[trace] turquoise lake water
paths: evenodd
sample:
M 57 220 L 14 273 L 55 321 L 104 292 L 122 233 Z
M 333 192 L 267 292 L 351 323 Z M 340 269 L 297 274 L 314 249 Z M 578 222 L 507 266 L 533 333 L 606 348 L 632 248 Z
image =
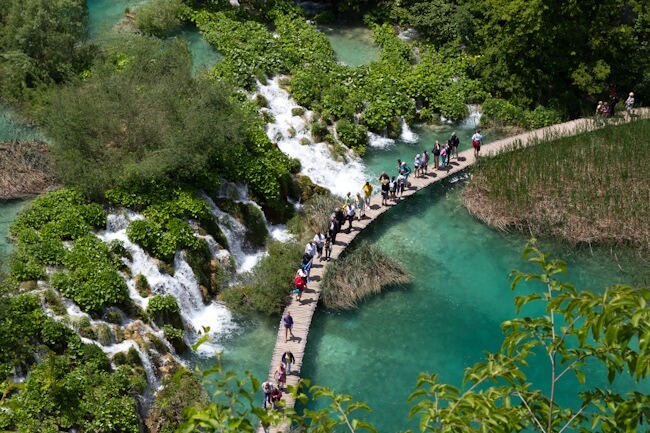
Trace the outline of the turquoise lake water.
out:
M 371 30 L 365 27 L 349 27 L 327 26 L 319 26 L 319 28 L 327 37 L 336 55 L 337 60 L 349 66 L 354 67 L 369 64 L 378 58 L 380 49 L 374 42 Z

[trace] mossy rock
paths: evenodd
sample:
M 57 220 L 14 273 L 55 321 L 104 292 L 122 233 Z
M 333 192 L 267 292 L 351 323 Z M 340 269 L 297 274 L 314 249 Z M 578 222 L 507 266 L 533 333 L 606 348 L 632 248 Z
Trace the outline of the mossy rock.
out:
M 62 316 L 68 313 L 60 297 L 55 290 L 50 288 L 44 292 L 43 296 L 43 300 L 46 306 L 57 315 Z
M 108 346 L 114 343 L 115 341 L 111 328 L 109 325 L 102 323 L 98 324 L 96 329 L 97 341 L 103 346 Z
M 209 291 L 212 291 L 211 282 L 211 254 L 210 249 L 206 241 L 200 238 L 197 243 L 197 247 L 191 250 L 187 250 L 185 253 L 185 259 L 189 265 L 191 267 L 199 285 L 208 288 Z
M 19 288 L 21 292 L 30 292 L 35 290 L 38 288 L 38 284 L 36 280 L 30 280 L 26 281 L 23 281 L 19 283 Z
M 148 339 L 152 348 L 158 352 L 159 354 L 163 354 L 163 355 L 169 352 L 168 346 L 162 341 L 159 337 L 152 333 L 148 333 L 147 336 Z
M 302 116 L 305 112 L 304 108 L 302 107 L 295 107 L 291 109 L 292 116 Z
M 172 276 L 174 276 L 174 272 L 175 272 L 173 265 L 166 263 L 163 261 L 158 259 L 154 259 L 155 262 L 158 269 L 160 273 L 165 274 Z
M 124 315 L 123 314 L 119 309 L 115 308 L 109 308 L 109 310 L 108 308 L 104 314 L 103 319 L 103 320 L 110 323 L 118 325 L 121 325 L 124 319 Z
M 96 333 L 88 317 L 85 316 L 78 319 L 74 324 L 75 329 L 76 329 L 80 336 L 85 338 L 92 339 L 96 339 Z
M 297 184 L 300 192 L 300 198 L 303 203 L 310 199 L 313 196 L 317 194 L 322 195 L 329 195 L 331 191 L 318 185 L 313 183 L 309 177 L 305 175 L 296 175 L 297 180 Z
M 153 322 L 160 326 L 169 324 L 177 328 L 182 329 L 183 327 L 182 319 L 180 315 L 180 309 L 175 297 L 172 295 L 154 295 L 149 301 L 147 308 L 147 312 Z
M 181 354 L 190 349 L 184 339 L 185 331 L 182 329 L 177 328 L 170 325 L 164 325 L 163 330 L 165 337 L 170 343 L 176 352 L 176 353 Z
M 245 203 L 237 202 L 233 200 L 225 198 L 219 198 L 215 200 L 218 207 L 235 218 L 245 227 L 246 231 L 244 237 L 244 248 L 251 250 L 257 249 L 265 246 L 269 234 L 266 225 L 263 213 L 254 205 L 250 203 Z
M 392 117 L 387 127 L 387 133 L 388 137 L 392 139 L 396 139 L 399 138 L 402 132 L 402 122 L 401 118 L 397 117 Z
M 138 274 L 135 278 L 135 287 L 139 294 L 143 297 L 148 297 L 151 293 L 150 285 L 149 284 L 147 279 L 144 275 L 140 274 Z
M 254 100 L 257 106 L 261 108 L 265 108 L 268 107 L 268 101 L 266 97 L 261 94 L 258 93 L 254 98 Z

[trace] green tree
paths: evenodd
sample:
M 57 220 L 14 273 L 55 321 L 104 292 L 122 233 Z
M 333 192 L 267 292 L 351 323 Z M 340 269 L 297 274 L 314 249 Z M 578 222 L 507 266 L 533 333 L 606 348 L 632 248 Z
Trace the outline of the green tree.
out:
M 525 248 L 524 257 L 540 266 L 540 273 L 525 273 L 513 271 L 512 289 L 517 289 L 522 281 L 537 281 L 541 290 L 515 297 L 517 313 L 537 302 L 545 303 L 545 314 L 540 317 L 522 317 L 503 322 L 502 327 L 506 335 L 499 353 L 488 353 L 485 360 L 466 370 L 461 388 L 439 382 L 437 374 L 421 373 L 416 390 L 409 399 L 416 402 L 410 416 L 421 416 L 421 431 L 461 432 L 486 431 L 525 431 L 562 432 L 567 430 L 589 432 L 597 428 L 605 432 L 636 431 L 644 417 L 650 419 L 650 395 L 632 391 L 624 395 L 610 389 L 601 389 L 589 386 L 581 391 L 576 390 L 580 407 L 563 406 L 558 399 L 558 386 L 573 376 L 584 387 L 588 380 L 588 367 L 604 365 L 610 385 L 621 373 L 628 375 L 638 382 L 650 375 L 650 310 L 646 307 L 650 298 L 650 290 L 623 286 L 613 286 L 600 293 L 576 290 L 572 285 L 557 279 L 556 275 L 567 271 L 563 260 L 549 260 L 547 255 L 539 251 L 533 241 Z M 532 368 L 549 372 L 546 384 L 531 384 L 525 373 Z
M 3 4 L 0 15 L 0 86 L 3 97 L 13 102 L 20 102 L 26 96 L 25 92 L 43 85 L 47 86 L 53 83 L 62 83 L 83 69 L 90 57 L 88 47 L 83 44 L 86 36 L 87 7 L 85 0 L 6 0 Z

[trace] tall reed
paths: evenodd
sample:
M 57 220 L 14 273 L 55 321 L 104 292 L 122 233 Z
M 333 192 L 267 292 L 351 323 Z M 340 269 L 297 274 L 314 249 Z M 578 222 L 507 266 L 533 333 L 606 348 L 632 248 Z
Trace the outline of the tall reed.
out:
M 533 146 L 516 145 L 508 152 L 484 158 L 474 167 L 472 179 L 462 199 L 471 213 L 493 226 L 503 229 L 513 227 L 539 234 L 559 236 L 573 243 L 629 243 L 646 251 L 650 250 L 650 120 L 640 120 L 619 126 L 608 126 L 599 130 L 562 138 L 545 137 Z
M 356 308 L 359 302 L 373 294 L 380 293 L 383 287 L 390 285 L 407 284 L 411 278 L 399 262 L 389 256 L 378 247 L 366 241 L 362 241 L 353 249 L 327 268 L 321 285 L 322 293 L 321 299 L 327 308 L 340 309 L 349 309 Z

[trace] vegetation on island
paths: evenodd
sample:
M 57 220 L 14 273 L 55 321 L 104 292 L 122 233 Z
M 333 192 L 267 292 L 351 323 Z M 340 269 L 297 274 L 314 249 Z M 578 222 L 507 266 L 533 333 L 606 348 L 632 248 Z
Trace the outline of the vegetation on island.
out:
M 362 241 L 329 266 L 325 272 L 321 286 L 322 291 L 321 300 L 326 308 L 339 309 L 347 309 L 356 308 L 361 301 L 373 295 L 381 292 L 382 288 L 389 286 L 403 285 L 411 281 L 410 277 L 401 264 L 384 252 L 377 246 L 366 241 Z
M 537 248 L 534 240 L 524 249 L 524 257 L 538 267 L 536 273 L 511 272 L 512 289 L 522 293 L 514 298 L 518 317 L 503 322 L 504 340 L 500 352 L 486 354 L 486 359 L 466 369 L 462 383 L 458 385 L 442 383 L 436 373 L 422 373 L 409 399 L 412 405 L 410 417 L 419 419 L 421 431 L 452 432 L 477 432 L 491 430 L 514 432 L 536 430 L 548 433 L 566 431 L 590 432 L 597 429 L 607 432 L 638 431 L 650 418 L 650 398 L 646 393 L 634 391 L 622 393 L 612 388 L 602 388 L 592 385 L 591 376 L 602 370 L 610 385 L 618 378 L 627 378 L 636 383 L 646 380 L 650 372 L 650 309 L 646 308 L 650 297 L 650 289 L 615 285 L 598 294 L 590 290 L 581 291 L 559 277 L 567 272 L 565 261 L 551 259 Z M 302 381 L 298 388 L 289 387 L 293 398 L 304 404 L 313 399 L 326 399 L 330 404 L 317 412 L 306 409 L 300 414 L 289 408 L 282 413 L 264 411 L 252 397 L 261 383 L 248 373 L 244 379 L 231 372 L 223 372 L 218 361 L 213 370 L 204 373 L 204 379 L 214 380 L 216 372 L 218 386 L 212 405 L 188 411 L 183 431 L 192 432 L 255 432 L 258 426 L 249 419 L 254 415 L 265 425 L 276 425 L 283 420 L 313 432 L 332 432 L 339 427 L 349 432 L 380 431 L 364 421 L 363 412 L 370 409 L 363 403 L 354 402 L 350 396 L 337 394 L 330 389 L 316 386 L 310 388 L 308 380 Z M 574 397 L 580 402 L 578 406 L 565 405 L 557 392 L 560 383 L 576 383 Z M 546 371 L 544 383 L 531 383 L 526 377 L 530 369 Z M 541 311 L 533 306 L 541 304 Z
M 549 137 L 533 145 L 481 159 L 472 170 L 472 177 L 463 195 L 463 201 L 471 213 L 491 226 L 506 230 L 512 228 L 529 233 L 558 237 L 574 244 L 630 245 L 646 254 L 650 251 L 650 208 L 647 203 L 650 192 L 650 174 L 647 162 L 650 157 L 650 146 L 647 139 L 650 134 L 650 120 L 639 120 L 626 124 L 608 127 L 570 137 L 558 138 Z

